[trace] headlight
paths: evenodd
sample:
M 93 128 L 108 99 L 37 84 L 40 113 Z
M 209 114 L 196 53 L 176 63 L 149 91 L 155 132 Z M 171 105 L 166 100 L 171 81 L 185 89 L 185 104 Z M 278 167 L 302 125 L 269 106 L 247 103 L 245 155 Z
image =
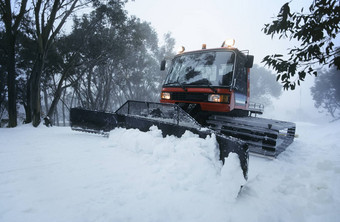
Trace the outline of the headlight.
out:
M 211 94 L 208 97 L 208 101 L 212 102 L 223 103 L 229 103 L 229 95 L 212 94 Z
M 171 97 L 170 93 L 166 92 L 162 92 L 161 95 L 161 99 L 170 100 L 171 98 Z

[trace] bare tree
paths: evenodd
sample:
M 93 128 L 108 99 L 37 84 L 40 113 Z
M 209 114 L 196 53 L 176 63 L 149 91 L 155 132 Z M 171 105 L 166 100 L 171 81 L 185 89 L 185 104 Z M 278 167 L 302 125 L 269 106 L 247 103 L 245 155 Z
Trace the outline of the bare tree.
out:
M 35 60 L 33 68 L 29 80 L 29 85 L 30 89 L 29 102 L 32 112 L 32 123 L 35 127 L 40 124 L 41 108 L 41 99 L 40 95 L 41 89 L 41 79 L 44 67 L 45 60 L 47 56 L 49 50 L 51 46 L 54 42 L 58 34 L 61 30 L 66 21 L 73 12 L 78 8 L 82 6 L 80 0 L 47 0 L 43 1 L 41 0 L 33 1 L 34 10 L 35 26 L 35 31 L 37 47 L 37 56 Z
M 9 127 L 17 127 L 17 119 L 16 100 L 17 96 L 15 78 L 16 80 L 16 61 L 15 63 L 16 49 L 15 50 L 16 39 L 20 24 L 26 12 L 27 0 L 23 0 L 19 3 L 20 9 L 16 15 L 16 11 L 12 7 L 13 3 L 9 0 L 0 0 L 0 13 L 2 20 L 5 25 L 5 35 L 6 43 L 5 52 L 7 60 L 7 73 L 8 97 L 8 101 Z

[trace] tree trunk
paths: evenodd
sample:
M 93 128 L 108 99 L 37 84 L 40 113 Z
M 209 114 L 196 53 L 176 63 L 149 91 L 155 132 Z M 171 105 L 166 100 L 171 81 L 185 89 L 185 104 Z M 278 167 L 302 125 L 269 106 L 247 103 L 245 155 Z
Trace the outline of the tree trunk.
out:
M 89 72 L 87 76 L 87 95 L 88 93 L 87 99 L 88 97 L 87 102 L 88 102 L 87 107 L 91 109 L 95 109 L 93 99 L 91 87 L 92 73 L 92 67 L 89 71 Z
M 16 6 L 20 6 L 19 14 L 14 14 L 19 10 L 13 10 L 16 12 L 12 12 L 12 1 L 7 0 L 5 1 L 1 1 L 1 19 L 5 26 L 6 33 L 6 37 L 7 43 L 6 41 L 7 67 L 8 77 L 7 81 L 8 87 L 8 101 L 9 127 L 17 127 L 17 112 L 16 105 L 17 101 L 16 82 L 16 70 L 15 45 L 17 33 L 20 23 L 23 18 L 26 11 L 27 0 L 23 0 L 19 3 L 15 4 Z
M 44 56 L 41 54 L 39 54 L 37 59 L 34 65 L 30 79 L 31 86 L 31 93 L 30 98 L 31 98 L 32 118 L 32 124 L 35 128 L 36 127 L 40 124 L 41 120 L 41 95 L 40 97 L 41 88 L 40 83 L 41 85 L 41 77 L 44 64 Z
M 63 89 L 62 85 L 63 85 L 64 80 L 66 76 L 66 74 L 61 76 L 63 77 L 60 80 L 56 89 L 56 92 L 54 93 L 54 97 L 51 105 L 48 111 L 47 115 L 50 119 L 51 118 L 54 112 L 55 111 L 59 101 L 60 100 Z
M 17 125 L 17 116 L 16 101 L 17 97 L 16 88 L 16 83 L 15 78 L 16 80 L 15 63 L 15 38 L 12 34 L 7 34 L 8 44 L 8 48 L 7 46 L 8 52 L 8 62 L 7 66 L 8 76 L 7 82 L 8 86 L 8 106 L 9 122 L 8 126 L 11 127 L 16 127 Z
M 26 97 L 26 105 L 24 105 L 25 109 L 26 115 L 25 123 L 29 123 L 32 122 L 32 116 L 31 99 L 31 78 L 28 78 L 27 82 Z
M 62 99 L 64 102 L 62 104 L 62 110 L 63 122 L 63 126 L 66 126 L 66 122 L 65 107 L 65 103 L 66 92 L 66 88 L 63 93 L 63 99 Z
M 55 113 L 54 117 L 55 115 L 54 121 L 54 125 L 59 126 L 59 116 L 58 109 L 55 109 L 54 115 Z
M 27 81 L 26 98 L 27 96 L 26 101 L 27 99 L 25 108 L 26 116 L 25 123 L 28 124 L 26 123 L 31 123 L 32 121 L 32 117 L 31 100 L 31 80 L 29 77 Z
M 49 110 L 48 97 L 48 95 L 46 87 L 43 89 L 44 97 L 45 112 L 46 116 Z

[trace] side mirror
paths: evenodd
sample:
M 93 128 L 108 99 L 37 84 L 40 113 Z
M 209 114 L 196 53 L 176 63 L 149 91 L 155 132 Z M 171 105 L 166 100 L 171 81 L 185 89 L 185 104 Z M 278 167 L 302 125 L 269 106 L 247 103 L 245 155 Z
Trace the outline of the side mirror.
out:
M 246 68 L 252 68 L 253 67 L 254 57 L 253 55 L 247 55 L 247 59 L 245 65 Z
M 160 70 L 163 71 L 165 70 L 166 62 L 166 60 L 162 60 L 161 63 Z

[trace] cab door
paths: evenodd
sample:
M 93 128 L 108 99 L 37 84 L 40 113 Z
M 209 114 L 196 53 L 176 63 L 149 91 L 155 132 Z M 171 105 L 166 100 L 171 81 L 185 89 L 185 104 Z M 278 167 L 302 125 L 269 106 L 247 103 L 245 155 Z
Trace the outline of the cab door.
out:
M 239 108 L 245 108 L 247 104 L 247 90 L 248 82 L 247 69 L 245 66 L 246 61 L 243 57 L 238 56 L 236 63 L 234 79 L 234 83 L 235 101 L 235 106 L 242 106 Z

